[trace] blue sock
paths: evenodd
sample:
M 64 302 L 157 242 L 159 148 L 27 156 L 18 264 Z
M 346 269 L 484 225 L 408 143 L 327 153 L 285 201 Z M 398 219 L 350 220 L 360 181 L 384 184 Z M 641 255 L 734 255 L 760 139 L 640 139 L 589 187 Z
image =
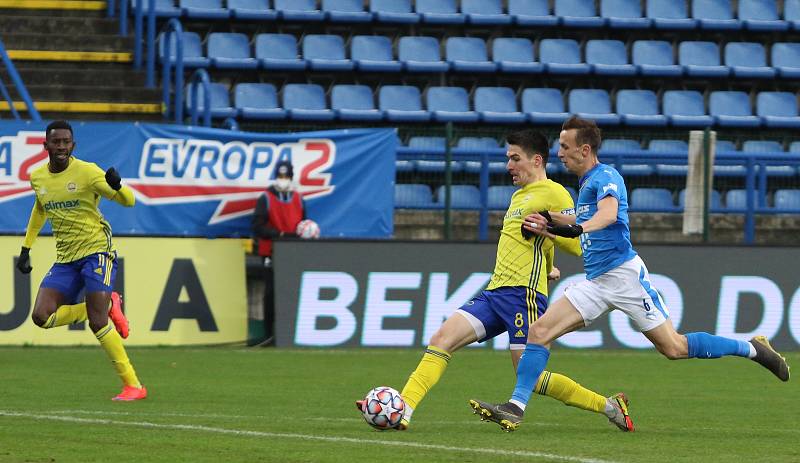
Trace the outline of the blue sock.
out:
M 550 351 L 542 345 L 534 344 L 527 344 L 525 350 L 520 359 L 517 371 L 517 382 L 514 391 L 512 395 L 512 399 L 527 404 L 539 377 L 544 370 L 549 359 Z
M 728 355 L 744 357 L 749 357 L 750 345 L 748 342 L 718 336 L 703 332 L 686 333 L 688 344 L 688 357 L 705 359 L 718 358 Z

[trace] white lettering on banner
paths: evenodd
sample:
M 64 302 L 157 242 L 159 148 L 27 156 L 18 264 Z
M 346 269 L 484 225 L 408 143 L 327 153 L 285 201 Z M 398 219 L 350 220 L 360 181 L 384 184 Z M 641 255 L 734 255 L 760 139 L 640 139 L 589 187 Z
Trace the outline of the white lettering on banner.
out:
M 556 341 L 560 344 L 568 347 L 579 348 L 585 348 L 602 347 L 603 343 L 603 336 L 601 330 L 590 330 L 585 329 L 566 334 Z M 554 301 L 563 296 L 565 288 L 585 280 L 585 273 L 580 273 L 562 279 L 551 293 L 549 298 L 550 304 Z
M 346 272 L 317 272 L 309 271 L 302 274 L 297 312 L 295 341 L 298 345 L 315 346 L 328 346 L 341 344 L 346 342 L 355 334 L 357 325 L 356 317 L 349 308 L 358 295 L 358 284 L 355 278 Z M 328 329 L 317 329 L 317 321 L 321 318 L 332 318 L 335 322 L 335 327 Z M 337 291 L 336 298 L 321 300 L 321 289 L 333 289 Z
M 364 319 L 362 333 L 362 346 L 410 346 L 414 343 L 415 329 L 397 330 L 388 330 L 383 328 L 383 318 L 407 318 L 411 316 L 412 303 L 407 300 L 386 300 L 386 292 L 388 288 L 401 289 L 419 289 L 422 277 L 420 272 L 370 272 L 368 279 L 368 285 L 364 313 Z
M 658 291 L 666 306 L 665 308 L 676 330 L 679 330 L 683 312 L 683 298 L 681 290 L 675 281 L 665 275 L 651 273 L 649 277 L 653 287 Z M 610 313 L 609 320 L 611 333 L 620 343 L 626 347 L 642 349 L 653 347 L 652 343 L 637 329 L 632 326 L 630 318 L 623 312 L 615 310 Z M 656 311 L 657 307 L 651 307 L 651 310 Z
M 717 335 L 736 339 L 746 340 L 757 334 L 765 335 L 768 339 L 774 337 L 780 328 L 783 317 L 783 295 L 778 286 L 768 278 L 757 276 L 723 276 L 721 282 L 716 333 Z M 736 332 L 736 325 L 739 308 L 739 297 L 741 293 L 750 293 L 758 295 L 763 300 L 763 314 L 758 325 L 750 332 Z
M 490 277 L 491 273 L 472 273 L 448 298 L 447 293 L 449 273 L 431 273 L 429 280 L 425 317 L 423 328 L 422 345 L 428 345 L 430 339 L 444 322 L 455 310 L 463 305 L 484 288 Z
M 789 333 L 797 344 L 800 344 L 800 287 L 795 292 L 788 308 L 788 321 Z

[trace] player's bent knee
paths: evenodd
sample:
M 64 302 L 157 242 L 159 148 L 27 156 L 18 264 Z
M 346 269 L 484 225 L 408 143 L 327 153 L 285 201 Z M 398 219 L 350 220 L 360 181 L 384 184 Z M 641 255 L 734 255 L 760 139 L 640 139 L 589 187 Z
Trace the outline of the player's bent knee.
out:
M 40 327 L 45 328 L 45 326 L 44 326 L 46 322 L 49 317 L 44 318 L 35 311 L 31 314 L 31 318 L 34 324 Z
M 669 360 L 676 360 L 686 358 L 685 354 L 679 346 L 675 344 L 670 344 L 665 346 L 663 345 L 656 345 L 657 350 Z
M 532 343 L 539 344 L 543 345 L 550 342 L 550 329 L 540 324 L 535 323 L 529 327 L 528 338 L 528 343 Z

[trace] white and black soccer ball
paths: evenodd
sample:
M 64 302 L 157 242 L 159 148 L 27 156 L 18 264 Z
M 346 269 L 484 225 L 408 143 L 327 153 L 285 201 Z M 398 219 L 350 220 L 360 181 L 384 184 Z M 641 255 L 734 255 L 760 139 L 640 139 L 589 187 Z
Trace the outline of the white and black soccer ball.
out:
M 305 239 L 315 239 L 319 238 L 320 234 L 320 230 L 318 225 L 315 221 L 308 219 L 299 222 L 296 228 L 296 233 L 300 238 Z
M 406 405 L 399 392 L 391 387 L 381 386 L 373 389 L 366 395 L 365 400 L 366 402 L 362 411 L 364 419 L 369 425 L 378 430 L 386 430 L 393 429 L 399 426 L 405 411 Z

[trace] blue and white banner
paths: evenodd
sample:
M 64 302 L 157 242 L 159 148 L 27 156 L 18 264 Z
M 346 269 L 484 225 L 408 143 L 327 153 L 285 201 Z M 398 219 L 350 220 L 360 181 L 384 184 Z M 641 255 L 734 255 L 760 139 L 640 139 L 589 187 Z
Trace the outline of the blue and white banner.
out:
M 294 167 L 294 182 L 306 201 L 308 217 L 318 223 L 323 237 L 389 237 L 393 231 L 393 185 L 395 173 L 396 137 L 393 129 L 354 129 L 284 134 L 268 134 L 162 124 L 118 123 L 74 123 L 73 127 L 76 146 L 73 154 L 78 158 L 98 164 L 104 170 L 114 165 L 121 174 L 124 183 L 134 190 L 138 204 L 131 210 L 107 201 L 102 202 L 101 210 L 112 225 L 115 235 L 146 235 L 232 237 L 249 236 L 251 219 L 257 199 L 275 178 L 274 167 L 279 160 L 290 160 Z M 45 123 L 0 121 L 0 233 L 24 233 L 33 202 L 33 193 L 28 182 L 32 171 L 49 160 L 43 147 Z

